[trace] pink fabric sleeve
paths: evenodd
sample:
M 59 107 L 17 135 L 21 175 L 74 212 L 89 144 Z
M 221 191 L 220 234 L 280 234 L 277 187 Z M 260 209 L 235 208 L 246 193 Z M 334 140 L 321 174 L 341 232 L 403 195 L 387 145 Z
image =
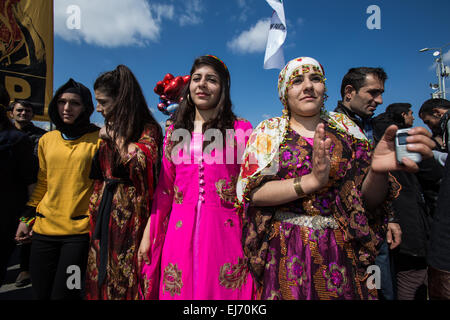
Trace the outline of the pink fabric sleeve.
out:
M 166 154 L 167 149 L 166 147 L 172 128 L 171 126 L 167 132 L 164 142 L 162 164 L 157 186 L 154 195 L 150 218 L 150 242 L 151 246 L 149 251 L 150 265 L 144 264 L 142 274 L 145 285 L 142 291 L 143 298 L 153 300 L 158 299 L 159 293 L 159 283 L 161 255 L 170 215 L 174 193 L 173 193 L 175 177 L 175 166 Z

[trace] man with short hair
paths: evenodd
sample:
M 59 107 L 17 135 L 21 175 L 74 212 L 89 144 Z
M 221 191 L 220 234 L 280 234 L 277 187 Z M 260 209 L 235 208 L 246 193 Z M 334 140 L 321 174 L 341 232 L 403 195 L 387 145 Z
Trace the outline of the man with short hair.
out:
M 450 109 L 450 101 L 445 99 L 437 98 L 427 100 L 423 103 L 419 111 L 419 116 L 423 121 L 430 129 L 432 131 L 434 140 L 439 143 L 441 151 L 445 151 L 443 136 L 448 136 L 448 132 L 444 132 L 443 128 L 448 118 L 448 112 Z
M 378 105 L 383 103 L 382 95 L 384 92 L 384 84 L 387 79 L 387 75 L 382 68 L 358 67 L 360 68 L 351 68 L 344 77 L 341 84 L 341 93 L 342 101 L 338 101 L 338 105 L 334 111 L 345 114 L 357 124 L 364 132 L 369 139 L 373 141 L 372 128 L 372 117 Z
M 32 121 L 34 114 L 32 105 L 28 101 L 22 100 L 15 100 L 9 107 L 10 114 L 14 122 L 15 127 L 19 130 L 27 134 L 33 144 L 33 152 L 35 159 L 35 173 L 37 176 L 38 166 L 38 142 L 41 136 L 46 133 L 46 131 L 34 125 Z M 20 249 L 20 272 L 16 279 L 16 287 L 22 287 L 30 283 L 29 263 L 29 259 L 31 247 L 31 243 L 24 243 Z
M 7 107 L 10 102 L 10 96 L 4 87 L 0 82 L 0 204 L 1 202 L 0 211 L 1 220 L 0 227 L 0 242 L 1 246 L 0 261 L 0 286 L 2 286 L 5 278 L 10 257 L 16 248 L 16 244 L 14 240 L 15 231 L 18 224 L 20 215 L 24 208 L 29 195 L 30 188 L 36 181 L 34 157 L 33 156 L 32 143 L 27 135 L 15 129 L 7 115 Z
M 37 157 L 37 150 L 38 142 L 41 136 L 47 132 L 45 130 L 35 126 L 32 122 L 34 115 L 32 104 L 27 101 L 23 100 L 16 100 L 10 105 L 9 109 L 11 116 L 14 121 L 14 124 L 17 129 L 25 133 L 29 136 L 32 141 L 34 145 L 34 152 Z
M 357 68 L 351 68 L 343 78 L 341 85 L 341 93 L 342 101 L 338 101 L 338 104 L 334 111 L 346 115 L 357 124 L 371 142 L 373 142 L 373 129 L 372 118 L 378 105 L 383 103 L 382 95 L 384 92 L 384 84 L 388 77 L 382 68 L 361 67 Z M 380 253 L 376 260 L 376 264 L 381 268 L 381 299 L 394 300 L 393 283 L 390 269 L 389 252 L 387 244 L 389 243 L 392 250 L 399 245 L 401 241 L 401 230 L 399 224 L 394 221 L 391 216 L 388 226 L 388 229 L 385 241 L 380 249 Z

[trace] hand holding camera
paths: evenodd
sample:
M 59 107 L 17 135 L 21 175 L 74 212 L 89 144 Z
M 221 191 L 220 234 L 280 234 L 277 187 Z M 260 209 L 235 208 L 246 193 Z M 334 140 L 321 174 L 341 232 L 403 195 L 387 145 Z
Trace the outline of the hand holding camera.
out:
M 407 137 L 409 136 L 408 132 L 412 129 L 411 128 L 407 128 L 405 129 L 401 129 L 397 130 L 395 138 L 395 149 L 397 162 L 401 164 L 403 163 L 402 159 L 405 157 L 410 159 L 416 163 L 420 163 L 422 161 L 422 157 L 420 153 L 418 152 L 412 152 L 407 150 Z
M 386 173 L 390 171 L 402 170 L 410 172 L 417 172 L 419 168 L 417 163 L 424 159 L 429 158 L 433 156 L 432 149 L 436 146 L 431 137 L 431 133 L 422 127 L 417 127 L 398 130 L 397 125 L 391 125 L 386 130 L 383 136 L 375 148 L 373 155 L 371 167 L 372 171 L 380 173 Z

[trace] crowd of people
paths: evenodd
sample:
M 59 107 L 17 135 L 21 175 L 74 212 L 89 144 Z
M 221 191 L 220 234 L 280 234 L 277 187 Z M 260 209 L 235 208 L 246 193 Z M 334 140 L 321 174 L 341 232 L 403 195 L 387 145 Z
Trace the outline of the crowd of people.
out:
M 393 103 L 375 117 L 375 109 L 384 102 L 382 97 L 388 77 L 383 68 L 352 67 L 342 79 L 341 96 L 334 111 L 327 111 L 325 68 L 315 58 L 301 57 L 289 61 L 278 76 L 278 93 L 281 103 L 280 116 L 265 120 L 255 127 L 233 111 L 230 93 L 231 77 L 226 64 L 216 56 L 204 55 L 194 61 L 186 84 L 180 94 L 179 105 L 166 124 L 165 134 L 149 110 L 140 85 L 131 70 L 123 65 L 99 75 L 93 86 L 96 109 L 105 119 L 101 129 L 89 121 L 94 108 L 91 90 L 71 78 L 56 91 L 48 107 L 48 114 L 56 129 L 46 133 L 32 124 L 33 105 L 24 100 L 11 101 L 6 90 L 0 87 L 0 198 L 4 204 L 0 236 L 5 248 L 1 255 L 0 286 L 3 282 L 9 259 L 18 243 L 20 250 L 20 267 L 15 286 L 31 283 L 35 299 L 153 300 L 372 300 L 450 299 L 450 165 L 448 161 L 450 101 L 443 99 L 429 99 L 420 107 L 419 116 L 429 128 L 415 127 L 411 104 L 404 102 Z M 421 161 L 396 157 L 396 132 L 407 128 L 406 149 L 421 156 Z M 73 266 L 79 271 L 79 285 L 67 285 Z M 373 265 L 378 266 L 380 280 L 373 285 L 369 282 Z

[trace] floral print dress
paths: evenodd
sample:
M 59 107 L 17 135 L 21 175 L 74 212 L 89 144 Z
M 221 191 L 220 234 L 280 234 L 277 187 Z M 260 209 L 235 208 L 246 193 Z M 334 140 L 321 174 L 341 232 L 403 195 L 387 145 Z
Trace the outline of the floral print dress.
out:
M 137 266 L 137 256 L 140 243 L 147 222 L 150 215 L 151 200 L 153 195 L 153 180 L 158 153 L 158 146 L 154 138 L 158 135 L 155 127 L 147 127 L 137 144 L 136 151 L 128 155 L 119 168 L 113 172 L 112 167 L 112 151 L 106 142 L 102 141 L 97 156 L 94 160 L 92 174 L 95 178 L 94 191 L 90 200 L 91 230 L 91 243 L 89 251 L 86 285 L 86 298 L 91 300 L 139 300 L 139 289 L 140 271 Z M 104 188 L 112 188 L 108 207 L 102 211 L 102 201 L 108 194 Z M 104 238 L 96 239 L 94 235 L 102 223 L 108 230 L 103 232 Z M 104 217 L 102 212 L 108 211 L 108 215 Z M 102 280 L 102 268 L 104 272 L 104 279 Z
M 372 213 L 365 210 L 361 192 L 361 185 L 370 165 L 370 145 L 366 139 L 358 139 L 345 131 L 345 126 L 336 126 L 335 117 L 324 116 L 326 136 L 332 139 L 330 179 L 327 185 L 317 192 L 283 205 L 272 207 L 250 207 L 247 196 L 250 191 L 267 181 L 288 179 L 310 174 L 312 167 L 312 139 L 303 138 L 287 125 L 285 133 L 278 149 L 278 167 L 275 174 L 266 174 L 252 175 L 259 165 L 244 163 L 240 179 L 245 176 L 246 181 L 241 211 L 244 216 L 243 245 L 253 275 L 258 285 L 261 299 L 307 300 L 356 299 L 376 299 L 378 293 L 371 284 L 367 285 L 368 276 L 367 267 L 373 264 L 378 248 L 385 234 L 387 218 L 385 214 L 388 210 L 389 205 L 381 212 Z M 258 136 L 266 134 L 260 125 L 258 135 L 249 138 L 258 142 Z M 270 145 L 270 139 L 264 139 L 266 143 L 254 143 L 258 147 Z M 271 122 L 267 121 L 266 125 L 270 128 Z M 247 159 L 251 158 L 251 153 L 247 153 Z

